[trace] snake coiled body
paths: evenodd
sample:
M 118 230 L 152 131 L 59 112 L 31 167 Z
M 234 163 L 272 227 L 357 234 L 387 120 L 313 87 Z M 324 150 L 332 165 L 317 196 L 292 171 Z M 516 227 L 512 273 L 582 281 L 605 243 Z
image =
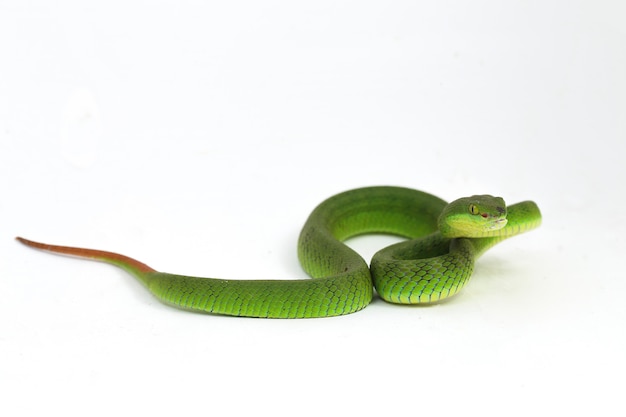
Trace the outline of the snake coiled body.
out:
M 157 297 L 165 303 L 184 309 L 227 315 L 272 318 L 296 318 L 336 316 L 355 312 L 367 306 L 373 297 L 373 285 L 381 298 L 392 303 L 411 304 L 436 302 L 458 293 L 472 274 L 474 262 L 484 251 L 506 238 L 537 227 L 541 221 L 541 215 L 535 203 L 527 201 L 504 208 L 503 200 L 488 196 L 476 196 L 449 203 L 425 192 L 399 187 L 367 187 L 344 192 L 329 198 L 315 208 L 302 228 L 298 242 L 298 257 L 303 268 L 313 279 L 277 280 L 237 280 L 191 277 L 159 272 L 131 258 L 111 252 L 43 244 L 19 238 L 21 242 L 33 247 L 54 252 L 99 260 L 119 266 L 137 277 Z M 343 243 L 347 238 L 368 233 L 382 233 L 403 236 L 409 240 L 387 247 L 374 255 L 370 267 L 360 255 Z

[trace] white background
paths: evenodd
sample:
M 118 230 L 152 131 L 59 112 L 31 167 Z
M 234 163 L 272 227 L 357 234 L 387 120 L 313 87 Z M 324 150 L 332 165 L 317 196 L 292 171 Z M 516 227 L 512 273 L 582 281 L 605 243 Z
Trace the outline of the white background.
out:
M 0 0 L 0 411 L 1 415 L 249 415 L 455 415 L 478 412 L 483 415 L 622 415 L 626 370 L 626 279 L 624 275 L 626 99 L 626 7 L 622 1 L 229 1 L 166 1 L 52 2 Z M 193 314 L 162 305 L 133 278 L 111 266 L 37 253 L 12 240 L 18 235 L 45 242 L 119 251 L 166 272 L 229 278 L 305 278 L 294 253 L 299 229 L 315 204 L 345 189 L 382 183 L 419 188 L 449 200 L 474 193 L 501 194 L 509 203 L 533 198 L 545 215 L 542 228 L 501 244 L 480 259 L 471 282 L 457 298 L 433 307 L 394 306 L 377 299 L 362 312 L 338 318 L 305 320 L 262 320 Z M 394 239 L 370 236 L 350 242 L 366 257 Z

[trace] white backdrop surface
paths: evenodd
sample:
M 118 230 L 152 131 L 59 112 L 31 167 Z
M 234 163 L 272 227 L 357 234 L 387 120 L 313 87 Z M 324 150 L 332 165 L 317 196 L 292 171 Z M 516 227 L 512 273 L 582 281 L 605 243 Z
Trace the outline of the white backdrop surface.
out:
M 620 1 L 425 1 L 245 1 L 223 2 L 128 0 L 97 4 L 74 1 L 0 1 L 0 380 L 1 414 L 15 416 L 62 411 L 65 416 L 127 414 L 304 415 L 448 415 L 471 412 L 497 416 L 568 414 L 624 415 L 622 394 L 626 372 L 626 281 L 623 264 L 626 119 L 626 6 Z M 394 306 L 377 299 L 362 312 L 338 318 L 307 320 L 262 320 L 193 314 L 162 305 L 131 277 L 111 266 L 36 253 L 12 240 L 19 235 L 44 242 L 98 248 L 128 254 L 161 271 L 226 278 L 305 278 L 294 252 L 299 229 L 313 207 L 330 195 L 352 188 L 383 183 L 427 190 L 448 200 L 475 193 L 501 194 L 509 203 L 533 198 L 543 211 L 543 227 L 497 246 L 480 259 L 471 282 L 456 299 L 431 307 Z M 366 257 L 395 239 L 370 236 L 349 242 Z

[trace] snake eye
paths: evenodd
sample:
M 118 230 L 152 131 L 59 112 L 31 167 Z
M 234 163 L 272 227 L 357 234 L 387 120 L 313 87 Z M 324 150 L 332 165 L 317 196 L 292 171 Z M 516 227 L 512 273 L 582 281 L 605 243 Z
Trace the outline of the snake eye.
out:
M 479 210 L 477 206 L 473 204 L 470 204 L 469 206 L 469 210 L 471 214 L 475 215 L 479 214 Z

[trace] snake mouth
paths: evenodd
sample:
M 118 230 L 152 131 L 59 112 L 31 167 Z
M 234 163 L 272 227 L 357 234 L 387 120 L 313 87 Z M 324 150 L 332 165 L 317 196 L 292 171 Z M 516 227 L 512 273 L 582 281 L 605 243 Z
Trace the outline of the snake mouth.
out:
M 507 220 L 506 218 L 502 218 L 500 219 L 494 220 L 491 224 L 489 228 L 491 230 L 497 230 L 502 228 L 507 224 Z

